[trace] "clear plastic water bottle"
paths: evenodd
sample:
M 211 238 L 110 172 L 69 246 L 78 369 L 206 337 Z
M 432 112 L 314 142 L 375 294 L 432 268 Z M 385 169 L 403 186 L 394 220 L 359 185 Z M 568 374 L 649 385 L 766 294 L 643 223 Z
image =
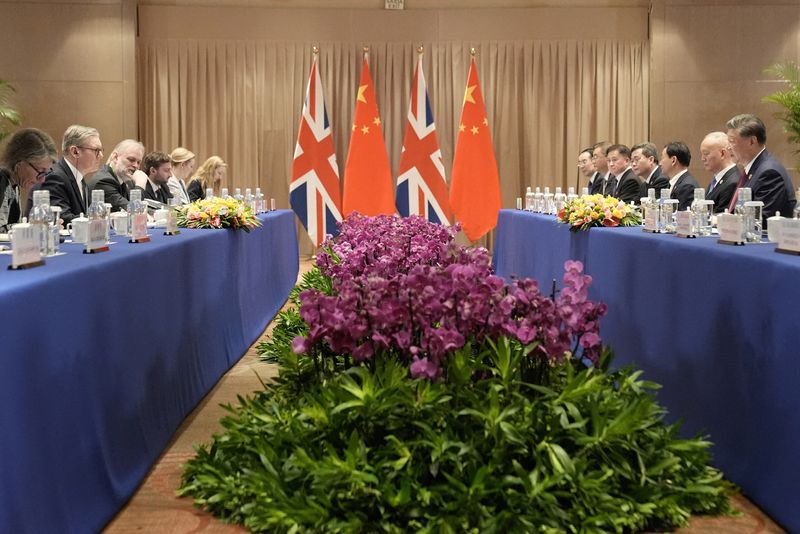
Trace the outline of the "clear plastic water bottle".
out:
M 525 210 L 530 212 L 533 211 L 534 205 L 534 194 L 531 187 L 529 185 L 526 190 L 525 199 Z
M 750 240 L 749 235 L 752 231 L 753 224 L 752 217 L 752 213 L 745 207 L 745 203 L 751 201 L 752 197 L 752 190 L 749 188 L 742 187 L 738 189 L 736 205 L 734 207 L 734 214 L 742 216 L 743 222 L 743 230 L 742 241 L 746 242 Z
M 134 231 L 134 223 L 138 216 L 145 215 L 145 226 L 146 224 L 146 206 L 142 199 L 142 191 L 139 189 L 132 189 L 130 192 L 130 199 L 128 205 L 128 235 L 134 238 L 144 237 L 142 236 L 137 236 Z
M 230 197 L 228 190 L 228 188 L 222 188 L 221 191 L 221 198 L 226 199 Z
M 694 198 L 690 207 L 691 215 L 691 232 L 696 235 L 702 235 L 702 229 L 708 226 L 708 214 L 705 203 L 705 188 L 694 188 Z
M 46 256 L 52 254 L 52 233 L 50 230 L 51 216 L 49 191 L 45 190 L 37 190 L 33 192 L 33 204 L 28 219 L 39 242 L 40 251 L 42 256 Z
M 583 187 L 581 190 L 581 196 L 585 196 L 589 195 L 589 188 L 587 187 Z
M 203 198 L 208 199 L 213 198 L 214 196 L 213 188 L 209 188 L 211 187 L 205 189 L 205 197 Z
M 669 198 L 670 194 L 668 189 L 665 188 L 661 190 L 660 197 L 658 204 L 658 208 L 657 231 L 661 233 L 670 233 L 675 231 L 675 227 L 673 217 L 673 213 L 674 209 L 673 205 L 673 199 Z M 676 205 L 678 201 L 674 201 Z
M 748 219 L 750 226 L 746 227 L 747 239 L 748 242 L 760 242 L 762 238 L 763 228 L 763 222 L 762 218 L 764 202 L 762 201 L 748 201 L 744 203 L 745 209 L 748 214 Z
M 546 214 L 553 214 L 553 195 L 550 191 L 549 187 L 544 187 L 543 202 L 542 212 Z
M 251 188 L 247 188 L 245 189 L 244 200 L 245 204 L 252 209 L 255 214 L 254 198 Z
M 241 192 L 241 188 L 235 188 L 234 193 L 234 199 L 240 201 L 240 202 L 243 201 L 243 196 Z
M 105 203 L 104 200 L 104 190 L 92 190 L 91 195 L 91 203 L 88 208 L 86 216 L 90 221 L 90 226 L 92 221 L 97 220 L 102 220 L 105 227 L 105 241 L 108 241 L 108 221 Z
M 567 198 L 567 202 L 570 202 L 578 198 L 578 196 L 575 192 L 575 188 L 573 187 L 569 187 L 568 190 Z
M 256 208 L 255 209 L 256 213 L 263 213 L 265 210 L 265 198 L 259 186 L 258 188 L 257 186 L 255 196 L 255 204 Z
M 800 219 L 800 188 L 798 188 L 796 192 L 796 196 L 797 202 L 793 211 L 793 218 L 796 219 Z
M 566 197 L 562 191 L 562 187 L 557 187 L 555 190 L 552 213 L 557 214 L 560 210 L 564 208 L 566 201 Z
M 536 186 L 534 194 L 534 206 L 533 211 L 541 213 L 544 208 L 543 192 L 542 194 L 540 187 Z

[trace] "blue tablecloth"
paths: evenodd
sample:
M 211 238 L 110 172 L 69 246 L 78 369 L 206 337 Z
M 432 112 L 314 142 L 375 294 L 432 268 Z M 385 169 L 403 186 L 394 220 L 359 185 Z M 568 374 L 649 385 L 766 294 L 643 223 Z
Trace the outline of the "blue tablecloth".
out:
M 609 311 L 600 328 L 604 341 L 614 347 L 617 365 L 632 363 L 645 370 L 645 377 L 663 385 L 658 398 L 670 411 L 672 419 L 684 418 L 684 434 L 708 433 L 714 443 L 714 462 L 749 497 L 789 531 L 800 532 L 800 351 L 800 257 L 774 253 L 774 244 L 753 244 L 740 247 L 718 245 L 715 238 L 686 239 L 644 233 L 640 228 L 592 229 L 588 232 L 571 233 L 551 217 L 504 209 L 500 214 L 494 256 L 495 268 L 500 276 L 530 276 L 546 281 L 557 278 L 560 284 L 565 259 L 580 259 L 594 279 L 590 297 L 608 303 Z
M 0 256 L 0 454 L 0 533 L 98 532 L 134 492 L 183 419 L 248 348 L 283 304 L 299 272 L 294 214 L 287 210 L 260 216 L 264 226 L 249 233 L 218 230 L 182 230 L 180 235 L 168 237 L 153 229 L 151 243 L 130 244 L 119 238 L 108 253 L 81 255 L 78 245 L 61 245 L 68 254 L 47 259 L 45 266 L 25 271 L 7 271 L 11 256 Z

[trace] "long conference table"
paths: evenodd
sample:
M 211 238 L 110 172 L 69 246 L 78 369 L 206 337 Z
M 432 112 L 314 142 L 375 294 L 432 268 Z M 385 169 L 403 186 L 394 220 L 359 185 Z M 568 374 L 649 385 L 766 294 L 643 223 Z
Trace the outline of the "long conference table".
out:
M 128 500 L 185 417 L 262 332 L 288 296 L 298 273 L 298 253 L 294 214 L 287 210 L 260 215 L 263 226 L 249 233 L 220 230 L 182 230 L 179 236 L 163 236 L 160 230 L 151 230 L 151 243 L 130 244 L 116 237 L 110 251 L 85 256 L 78 245 L 63 244 L 65 255 L 49 258 L 43 267 L 9 272 L 10 256 L 0 255 L 0 508 L 0 533 L 89 533 L 99 531 Z
M 644 378 L 663 384 L 656 396 L 669 411 L 670 420 L 684 419 L 683 435 L 708 434 L 713 443 L 713 463 L 749 497 L 790 532 L 800 532 L 800 311 L 800 257 L 774 253 L 775 244 L 750 244 L 740 247 L 719 245 L 716 238 L 681 239 L 671 235 L 646 234 L 639 228 L 593 228 L 587 232 L 572 233 L 552 216 L 503 209 L 499 215 L 493 265 L 500 276 L 535 277 L 549 294 L 553 278 L 561 284 L 565 259 L 581 260 L 593 280 L 589 298 L 607 302 L 608 312 L 601 322 L 601 336 L 615 351 L 615 365 L 634 364 L 645 371 Z

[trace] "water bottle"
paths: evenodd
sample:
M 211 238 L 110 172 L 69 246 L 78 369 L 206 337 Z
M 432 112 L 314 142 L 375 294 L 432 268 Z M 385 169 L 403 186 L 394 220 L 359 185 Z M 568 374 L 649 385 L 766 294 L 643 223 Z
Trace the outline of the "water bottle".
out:
M 573 187 L 569 187 L 568 190 L 567 198 L 567 202 L 570 202 L 578 198 L 578 196 L 575 192 L 575 188 Z
M 750 242 L 761 242 L 763 229 L 763 221 L 762 216 L 764 203 L 761 201 L 748 201 L 744 203 L 745 209 L 748 214 L 748 219 L 751 225 L 752 226 L 746 227 L 747 239 Z
M 793 211 L 793 218 L 796 219 L 800 219 L 800 188 L 798 188 L 796 192 L 796 196 L 797 202 Z
M 52 233 L 50 230 L 51 214 L 50 209 L 50 199 L 48 190 L 37 190 L 33 192 L 33 205 L 29 214 L 28 221 L 31 225 L 39 243 L 40 252 L 43 257 L 52 254 Z
M 208 199 L 213 198 L 214 196 L 213 188 L 209 188 L 211 187 L 205 189 L 205 197 L 203 198 Z
M 526 190 L 525 199 L 525 210 L 531 212 L 534 210 L 534 194 L 531 187 L 529 185 Z
M 222 188 L 221 191 L 221 196 L 224 200 L 225 199 L 229 198 L 230 194 L 229 196 L 228 188 Z
M 556 187 L 555 192 L 553 203 L 553 208 L 552 213 L 555 214 L 559 213 L 564 207 L 566 202 L 566 197 L 562 191 L 562 187 Z
M 690 207 L 691 215 L 691 232 L 695 235 L 702 235 L 701 230 L 708 226 L 708 214 L 705 203 L 705 188 L 694 188 L 694 198 Z
M 106 208 L 104 201 L 104 191 L 95 189 L 91 193 L 91 203 L 86 214 L 90 224 L 90 229 L 92 221 L 97 220 L 102 220 L 105 227 L 105 241 L 108 242 L 108 220 Z
M 589 188 L 587 187 L 583 187 L 581 190 L 581 196 L 585 196 L 589 195 Z
M 740 187 L 738 191 L 737 201 L 734 207 L 734 214 L 742 216 L 743 222 L 743 230 L 742 241 L 745 242 L 749 241 L 753 226 L 752 213 L 745 207 L 745 203 L 751 201 L 752 197 L 752 191 L 750 188 Z
M 255 196 L 255 207 L 256 205 L 255 212 L 258 213 L 263 213 L 265 210 L 265 202 L 263 193 L 261 191 L 260 187 L 257 186 Z
M 146 235 L 146 206 L 142 199 L 142 190 L 138 189 L 132 189 L 130 192 L 130 199 L 128 205 L 128 235 L 134 239 L 138 239 Z M 142 232 L 141 225 L 141 216 L 144 215 L 145 223 L 144 233 Z M 137 229 L 134 225 L 135 222 L 139 222 L 139 226 Z
M 543 196 L 540 187 L 536 186 L 534 194 L 534 206 L 533 211 L 538 212 L 543 212 L 543 203 L 544 205 Z
M 246 205 L 252 209 L 255 214 L 255 206 L 254 197 L 252 193 L 252 189 L 250 188 L 246 188 L 245 190 L 244 201 Z
M 243 201 L 243 197 L 241 193 L 241 188 L 235 188 L 234 197 L 234 199 L 240 201 L 240 202 Z
M 544 187 L 543 202 L 542 212 L 546 214 L 553 214 L 553 195 L 550 191 L 549 187 Z

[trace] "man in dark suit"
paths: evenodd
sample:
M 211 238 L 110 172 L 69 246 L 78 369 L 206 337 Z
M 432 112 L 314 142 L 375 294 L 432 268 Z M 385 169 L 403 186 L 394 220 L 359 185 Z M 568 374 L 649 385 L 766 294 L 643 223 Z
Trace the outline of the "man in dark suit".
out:
M 669 187 L 669 178 L 662 174 L 661 168 L 657 163 L 659 155 L 656 145 L 650 142 L 646 142 L 635 145 L 631 151 L 631 166 L 633 170 L 642 181 L 640 197 L 647 197 L 648 189 L 655 189 L 656 193 L 656 199 L 660 198 L 660 191 Z
M 597 178 L 599 181 L 599 173 L 596 172 L 592 161 L 592 148 L 586 148 L 579 153 L 577 166 L 583 177 L 588 178 L 588 182 L 586 185 L 591 195 L 594 187 L 594 183 Z
M 112 205 L 111 212 L 127 209 L 130 188 L 134 187 L 132 175 L 140 166 L 144 153 L 144 147 L 138 140 L 126 139 L 118 144 L 112 152 L 106 165 L 93 175 L 89 183 L 89 190 L 99 189 L 104 191 L 105 202 Z
M 764 123 L 754 115 L 745 114 L 735 116 L 726 123 L 728 139 L 739 165 L 745 170 L 737 183 L 737 190 L 734 194 L 729 205 L 730 210 L 735 205 L 739 186 L 752 189 L 752 199 L 764 202 L 762 214 L 765 221 L 778 211 L 785 216 L 791 216 L 796 203 L 796 198 L 792 183 L 784 166 L 766 150 L 766 129 Z
M 613 192 L 615 185 L 609 172 L 606 155 L 607 148 L 611 146 L 611 143 L 604 141 L 595 144 L 592 148 L 592 159 L 595 169 L 599 174 L 593 182 L 596 186 L 589 192 L 592 194 L 598 194 L 609 195 Z
M 670 192 L 670 198 L 679 200 L 678 211 L 685 210 L 689 208 L 694 198 L 694 189 L 699 187 L 697 182 L 687 169 L 691 160 L 691 154 L 687 145 L 681 141 L 674 141 L 666 144 L 662 150 L 660 165 L 664 174 L 669 178 Z
M 147 176 L 146 184 L 144 189 L 143 198 L 148 199 L 155 200 L 167 205 L 172 195 L 167 185 L 168 180 L 171 175 L 171 160 L 167 154 L 160 152 L 150 152 L 144 157 L 143 164 L 143 171 Z
M 734 162 L 727 135 L 723 132 L 711 132 L 705 137 L 700 146 L 701 158 L 704 168 L 712 174 L 712 178 L 706 191 L 705 199 L 714 201 L 713 213 L 720 213 L 727 209 L 736 188 L 741 173 Z
M 53 166 L 52 171 L 46 178 L 40 189 L 50 191 L 50 204 L 61 207 L 61 217 L 65 225 L 82 213 L 86 213 L 86 209 L 91 200 L 91 195 L 85 177 L 97 171 L 100 165 L 103 149 L 98 131 L 93 128 L 77 125 L 71 125 L 65 132 L 62 142 L 63 157 Z
M 616 179 L 615 188 L 611 195 L 628 204 L 632 202 L 636 204 L 640 203 L 641 181 L 631 168 L 630 159 L 631 153 L 630 148 L 625 145 L 619 144 L 615 144 L 608 148 L 607 153 L 607 160 L 609 169 Z

